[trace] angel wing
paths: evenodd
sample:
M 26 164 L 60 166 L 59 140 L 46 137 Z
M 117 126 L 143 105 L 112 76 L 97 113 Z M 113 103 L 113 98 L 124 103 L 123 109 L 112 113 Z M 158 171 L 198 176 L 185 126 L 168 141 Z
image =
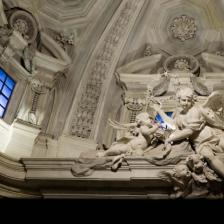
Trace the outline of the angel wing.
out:
M 224 118 L 217 112 L 223 111 L 224 107 L 224 91 L 222 90 L 218 90 L 220 91 L 214 91 L 208 98 L 202 106 L 202 110 L 201 111 L 205 118 L 208 123 L 214 126 L 224 128 L 223 123 L 224 125 Z
M 208 107 L 212 109 L 213 110 L 217 110 L 219 108 L 224 107 L 224 90 L 217 90 L 219 91 L 215 91 L 212 93 L 210 95 L 203 105 L 204 107 Z
M 137 123 L 131 123 L 123 124 L 113 120 L 109 119 L 108 120 L 108 124 L 115 129 L 120 130 L 126 130 L 130 128 L 133 128 L 137 126 Z

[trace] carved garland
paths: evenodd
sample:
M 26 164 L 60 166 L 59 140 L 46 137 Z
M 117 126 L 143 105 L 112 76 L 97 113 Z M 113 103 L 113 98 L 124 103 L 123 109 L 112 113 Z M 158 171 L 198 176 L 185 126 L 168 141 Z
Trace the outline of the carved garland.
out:
M 98 102 L 101 94 L 101 90 L 104 82 L 106 78 L 117 47 L 119 44 L 130 22 L 134 12 L 137 8 L 139 1 L 134 0 L 130 1 L 130 0 L 126 2 L 126 3 L 117 20 L 113 25 L 110 30 L 109 34 L 104 41 L 103 45 L 98 52 L 96 56 L 95 61 L 91 70 L 92 71 L 88 80 L 85 90 L 82 95 L 80 102 L 78 103 L 78 107 L 77 111 L 74 116 L 74 119 L 72 123 L 71 134 L 75 136 L 85 138 L 89 138 L 91 132 L 95 114 L 97 107 Z

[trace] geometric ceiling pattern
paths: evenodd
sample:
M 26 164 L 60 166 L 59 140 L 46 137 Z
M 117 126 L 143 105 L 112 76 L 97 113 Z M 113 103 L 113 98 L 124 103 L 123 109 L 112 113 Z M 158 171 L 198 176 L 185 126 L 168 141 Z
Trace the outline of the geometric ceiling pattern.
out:
M 80 19 L 87 16 L 89 12 L 93 7 L 93 5 L 98 1 L 96 0 L 46 0 L 44 4 L 44 7 L 40 10 L 44 13 L 45 13 L 55 19 L 58 20 L 62 23 L 71 21 L 75 19 Z
M 216 8 L 217 8 L 215 1 L 207 0 L 193 0 L 195 1 L 187 0 L 156 0 L 154 8 L 150 13 L 152 14 L 151 18 L 156 18 L 149 21 L 148 28 L 149 31 L 148 36 L 148 40 L 155 40 L 155 36 L 159 47 L 169 55 L 182 54 L 187 54 L 196 55 L 204 51 L 208 47 L 209 43 L 220 41 L 222 35 L 223 29 L 223 23 Z M 191 32 L 195 29 L 196 28 L 192 38 L 184 38 Z M 182 32 L 182 38 L 177 38 L 178 34 L 180 37 Z M 176 39 L 175 37 L 174 32 L 176 32 Z M 194 23 L 193 25 L 189 23 Z

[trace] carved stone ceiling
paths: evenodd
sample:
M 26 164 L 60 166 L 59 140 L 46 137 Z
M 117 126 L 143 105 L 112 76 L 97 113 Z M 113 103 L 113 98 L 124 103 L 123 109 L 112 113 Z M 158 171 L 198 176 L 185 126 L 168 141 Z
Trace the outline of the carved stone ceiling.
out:
M 165 53 L 166 55 L 187 54 L 196 56 L 203 52 L 219 51 L 221 45 L 224 50 L 224 0 L 146 0 L 143 8 L 132 34 L 131 34 L 121 57 L 121 65 L 129 55 L 133 55 L 146 44 L 150 44 L 152 48 L 158 51 L 151 53 Z M 5 2 L 18 2 L 18 7 L 23 2 L 36 2 L 40 3 L 38 6 L 39 16 L 43 18 L 44 28 L 47 23 L 48 28 L 63 30 L 76 28 L 85 30 L 77 32 L 84 33 L 88 24 L 96 20 L 96 17 L 106 9 L 106 3 L 117 4 L 115 0 L 35 0 L 31 1 L 25 0 L 5 0 Z M 99 26 L 101 25 L 101 21 L 99 21 Z
M 93 7 L 93 5 L 98 1 L 96 0 L 46 0 L 46 3 L 45 1 L 41 10 L 44 14 L 48 15 L 57 20 L 59 20 L 62 22 L 70 21 L 75 19 L 78 18 L 87 16 Z
M 160 5 L 159 10 L 152 12 L 156 19 L 153 23 L 149 24 L 149 27 L 151 27 L 150 31 L 148 35 L 149 40 L 154 39 L 156 35 L 158 41 L 162 44 L 161 49 L 169 54 L 173 55 L 177 53 L 183 53 L 187 54 L 196 55 L 204 50 L 208 47 L 207 44 L 216 41 L 220 41 L 220 36 L 223 31 L 223 24 L 222 19 L 219 14 L 217 8 L 218 7 L 217 2 L 219 1 L 203 0 L 205 1 L 199 0 L 180 0 L 176 0 L 166 1 L 162 0 L 155 3 Z
M 187 54 L 196 56 L 204 52 L 216 52 L 224 42 L 224 0 L 150 0 L 152 1 L 147 1 L 138 21 L 137 22 L 132 34 L 130 36 L 127 44 L 120 59 L 120 65 L 123 65 L 138 58 L 143 54 L 138 52 L 144 51 L 144 46 L 148 43 L 151 47 L 153 54 L 160 53 L 167 55 L 165 56 L 180 54 Z

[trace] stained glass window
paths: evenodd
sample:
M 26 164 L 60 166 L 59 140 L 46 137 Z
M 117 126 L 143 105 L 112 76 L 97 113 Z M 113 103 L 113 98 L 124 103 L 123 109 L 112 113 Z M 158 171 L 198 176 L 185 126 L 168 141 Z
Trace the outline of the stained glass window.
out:
M 159 114 L 157 114 L 155 118 L 156 121 L 160 123 L 163 128 L 167 129 L 168 128 L 167 125 Z M 173 113 L 174 112 L 164 112 L 170 117 L 172 117 Z
M 0 118 L 2 118 L 3 117 L 5 113 L 12 94 L 16 83 L 15 82 L 1 67 L 0 70 Z

